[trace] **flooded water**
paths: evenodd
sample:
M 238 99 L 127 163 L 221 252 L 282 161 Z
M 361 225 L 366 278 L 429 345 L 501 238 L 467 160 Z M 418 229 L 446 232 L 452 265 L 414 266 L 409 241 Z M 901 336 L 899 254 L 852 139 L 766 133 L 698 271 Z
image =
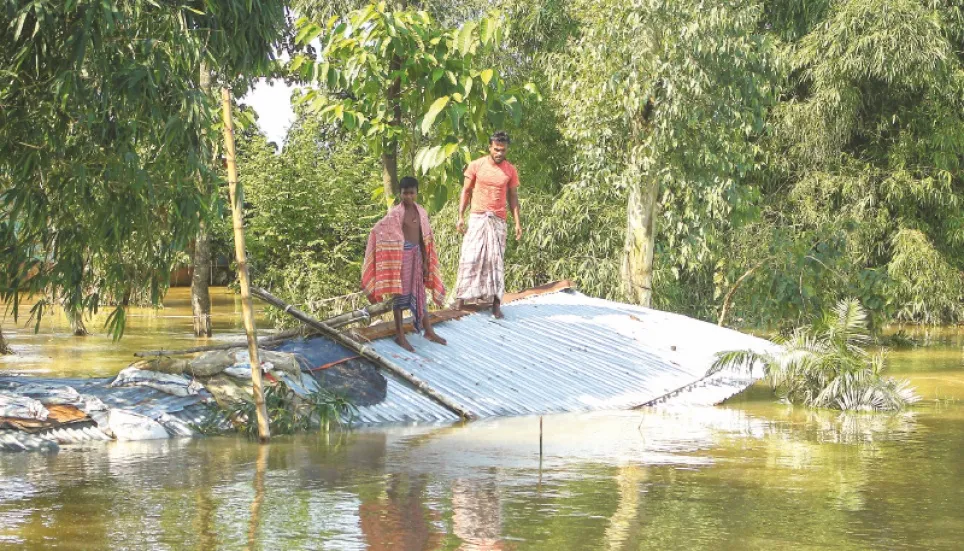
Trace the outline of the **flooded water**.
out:
M 778 405 L 765 388 L 755 388 L 722 407 L 545 416 L 542 457 L 539 452 L 539 418 L 522 417 L 456 425 L 357 429 L 350 433 L 277 438 L 267 447 L 232 437 L 129 443 L 92 444 L 51 454 L 0 454 L 0 547 L 35 549 L 506 549 L 580 550 L 585 549 L 961 549 L 964 541 L 964 339 L 957 328 L 917 334 L 928 346 L 891 352 L 890 373 L 911 378 L 925 401 L 902 415 L 843 415 Z M 135 322 L 119 346 L 96 338 L 77 342 L 54 322 L 43 336 L 17 335 L 10 341 L 24 356 L 0 364 L 0 370 L 105 375 L 127 364 L 132 350 L 190 345 L 190 307 L 168 301 L 168 309 Z M 237 333 L 233 301 L 225 294 L 218 300 L 219 329 Z
M 73 336 L 67 318 L 59 311 L 43 317 L 39 331 L 35 333 L 33 323 L 28 321 L 31 304 L 21 304 L 19 323 L 15 323 L 8 311 L 5 317 L 3 307 L 0 302 L 0 326 L 7 341 L 18 354 L 11 356 L 0 356 L 0 372 L 42 376 L 85 377 L 102 377 L 114 375 L 133 361 L 135 352 L 156 349 L 178 349 L 217 343 L 222 340 L 243 340 L 240 299 L 227 288 L 211 288 L 213 337 L 209 339 L 199 339 L 193 336 L 193 323 L 189 287 L 172 288 L 164 300 L 164 307 L 157 310 L 150 308 L 131 308 L 128 313 L 125 334 L 119 342 L 115 342 L 105 333 L 104 326 L 111 309 L 105 307 L 94 319 L 84 322 L 91 335 L 80 337 Z M 255 302 L 256 312 L 260 312 L 260 305 Z M 259 317 L 260 327 L 264 327 L 264 321 Z

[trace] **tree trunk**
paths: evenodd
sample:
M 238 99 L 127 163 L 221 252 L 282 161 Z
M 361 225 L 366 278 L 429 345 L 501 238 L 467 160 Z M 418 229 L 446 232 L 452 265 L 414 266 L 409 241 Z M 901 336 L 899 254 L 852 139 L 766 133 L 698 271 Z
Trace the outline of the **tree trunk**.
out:
M 83 312 L 77 312 L 65 311 L 72 331 L 73 336 L 87 336 L 90 334 L 85 326 L 83 318 Z
M 2 333 L 2 329 L 0 329 L 0 355 L 6 355 L 14 353 L 4 338 Z
M 390 142 L 385 145 L 385 151 L 382 155 L 383 188 L 387 203 L 391 204 L 390 200 L 397 196 L 399 192 L 399 183 L 397 167 L 397 142 Z
M 211 264 L 210 240 L 206 225 L 202 220 L 197 236 L 193 257 L 193 269 L 191 287 L 191 298 L 195 335 L 208 337 L 212 336 L 211 309 L 209 287 Z
M 622 272 L 624 292 L 630 301 L 646 307 L 651 307 L 652 302 L 653 257 L 655 238 L 655 222 L 658 186 L 651 178 L 636 182 L 631 186 L 627 206 L 627 223 Z
M 210 237 L 206 224 L 202 218 L 197 235 L 192 262 L 191 300 L 193 316 L 194 335 L 198 336 L 210 337 L 212 333 L 211 316 L 211 306 L 209 290 L 211 263 Z M 210 95 L 211 85 L 211 76 L 206 64 L 202 62 L 200 70 L 200 88 L 205 95 Z M 204 143 L 208 137 L 202 134 L 202 155 L 207 156 L 207 152 Z M 200 185 L 206 196 L 208 195 L 207 183 L 202 178 Z
M 383 168 L 383 187 L 387 204 L 389 198 L 396 197 L 400 194 L 398 172 L 398 143 L 395 138 L 383 144 L 382 164 Z M 399 97 L 401 89 L 401 80 L 397 78 L 387 92 L 387 100 L 393 111 L 392 125 L 400 128 L 402 121 L 401 106 L 399 102 Z M 401 66 L 401 59 L 396 56 L 392 59 L 390 66 L 392 71 L 398 70 Z

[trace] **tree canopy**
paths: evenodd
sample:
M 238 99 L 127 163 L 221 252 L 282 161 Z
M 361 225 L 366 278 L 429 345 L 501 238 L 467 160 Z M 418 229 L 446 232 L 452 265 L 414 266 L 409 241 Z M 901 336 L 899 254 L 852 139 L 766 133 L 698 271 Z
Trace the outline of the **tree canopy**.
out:
M 140 295 L 156 303 L 168 281 L 170 269 L 212 204 L 197 184 L 199 178 L 210 178 L 210 148 L 204 148 L 203 135 L 216 132 L 215 102 L 200 91 L 198 79 L 200 64 L 206 61 L 222 82 L 242 84 L 271 62 L 273 44 L 285 22 L 282 4 L 233 0 L 173 3 L 138 0 L 121 2 L 4 0 L 0 8 L 7 22 L 0 38 L 0 213 L 0 297 L 16 311 L 20 296 L 25 293 L 45 297 L 57 294 L 69 311 L 96 311 L 101 303 L 117 305 L 111 323 L 116 336 L 123 330 L 123 307 Z M 40 299 L 34 310 L 38 321 L 48 303 Z
M 497 16 L 466 20 L 457 28 L 444 28 L 426 12 L 412 9 L 392 9 L 384 2 L 368 5 L 342 17 L 332 16 L 324 26 L 306 18 L 300 19 L 296 40 L 304 45 L 324 35 L 324 47 L 318 60 L 300 54 L 289 66 L 307 81 L 318 86 L 307 91 L 300 99 L 327 121 L 366 138 L 371 153 L 382 158 L 385 197 L 397 195 L 399 156 L 403 166 L 418 174 L 434 174 L 423 188 L 432 198 L 432 203 L 437 209 L 456 194 L 463 168 L 476 154 L 474 147 L 492 128 L 502 127 L 508 117 L 517 123 L 521 120 L 520 90 L 507 89 L 496 68 L 482 66 L 478 60 L 502 38 L 501 23 Z M 525 87 L 531 95 L 536 92 L 531 84 Z
M 423 200 L 431 207 L 444 271 L 453 278 L 458 254 L 454 199 L 464 163 L 484 151 L 487 135 L 505 125 L 514 135 L 509 157 L 519 170 L 527 239 L 509 244 L 506 259 L 507 286 L 515 289 L 566 277 L 594 296 L 633 301 L 725 323 L 784 328 L 802 323 L 850 296 L 867 308 L 871 329 L 892 321 L 946 323 L 964 318 L 964 225 L 961 157 L 964 121 L 964 7 L 940 0 L 555 1 L 535 3 L 465 0 L 378 3 L 301 0 L 279 5 L 228 0 L 183 3 L 1 0 L 7 23 L 0 44 L 0 292 L 9 304 L 22 293 L 57 295 L 73 311 L 157 297 L 202 220 L 219 226 L 215 180 L 213 102 L 200 90 L 199 66 L 206 62 L 219 82 L 242 88 L 259 74 L 280 74 L 305 86 L 296 96 L 297 118 L 279 154 L 252 128 L 238 136 L 242 183 L 248 188 L 253 275 L 299 302 L 355 291 L 364 236 L 394 190 L 399 170 L 421 176 Z M 273 61 L 273 47 L 295 52 L 286 65 Z

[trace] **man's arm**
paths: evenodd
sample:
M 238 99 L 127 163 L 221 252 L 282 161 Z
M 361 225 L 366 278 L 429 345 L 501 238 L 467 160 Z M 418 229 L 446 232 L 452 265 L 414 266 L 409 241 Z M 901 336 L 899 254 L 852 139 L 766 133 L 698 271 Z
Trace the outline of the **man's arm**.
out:
M 520 216 L 520 206 L 518 196 L 518 187 L 511 187 L 508 191 L 508 201 L 515 223 L 515 234 L 516 240 L 521 239 L 523 233 Z
M 465 233 L 464 212 L 470 203 L 472 196 L 472 192 L 474 185 L 474 177 L 466 176 L 464 180 L 462 192 L 461 191 L 457 222 L 457 230 L 461 233 Z

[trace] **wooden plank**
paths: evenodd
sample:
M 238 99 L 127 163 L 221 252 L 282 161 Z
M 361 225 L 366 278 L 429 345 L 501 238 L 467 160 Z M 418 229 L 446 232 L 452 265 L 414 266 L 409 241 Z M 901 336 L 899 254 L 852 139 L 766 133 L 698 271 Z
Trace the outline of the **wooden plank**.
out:
M 506 293 L 503 298 L 503 305 L 534 296 L 558 292 L 568 289 L 573 288 L 572 282 L 566 280 L 555 282 L 514 293 Z M 462 310 L 447 309 L 429 313 L 430 318 L 433 325 L 459 319 L 470 314 L 483 311 L 489 308 L 491 304 L 478 304 L 474 305 L 464 305 Z M 386 321 L 368 327 L 352 330 L 352 334 L 365 341 L 372 341 L 395 335 L 394 321 Z M 414 331 L 413 323 L 407 322 L 403 326 L 404 332 L 409 333 Z
M 382 322 L 366 328 L 358 328 L 351 331 L 352 335 L 357 337 L 361 340 L 368 342 L 395 335 L 395 328 L 393 320 L 388 322 Z M 443 310 L 429 313 L 429 317 L 433 325 L 457 319 L 471 314 L 473 312 L 462 310 Z M 414 328 L 412 322 L 405 322 L 402 329 L 407 333 L 413 332 Z

